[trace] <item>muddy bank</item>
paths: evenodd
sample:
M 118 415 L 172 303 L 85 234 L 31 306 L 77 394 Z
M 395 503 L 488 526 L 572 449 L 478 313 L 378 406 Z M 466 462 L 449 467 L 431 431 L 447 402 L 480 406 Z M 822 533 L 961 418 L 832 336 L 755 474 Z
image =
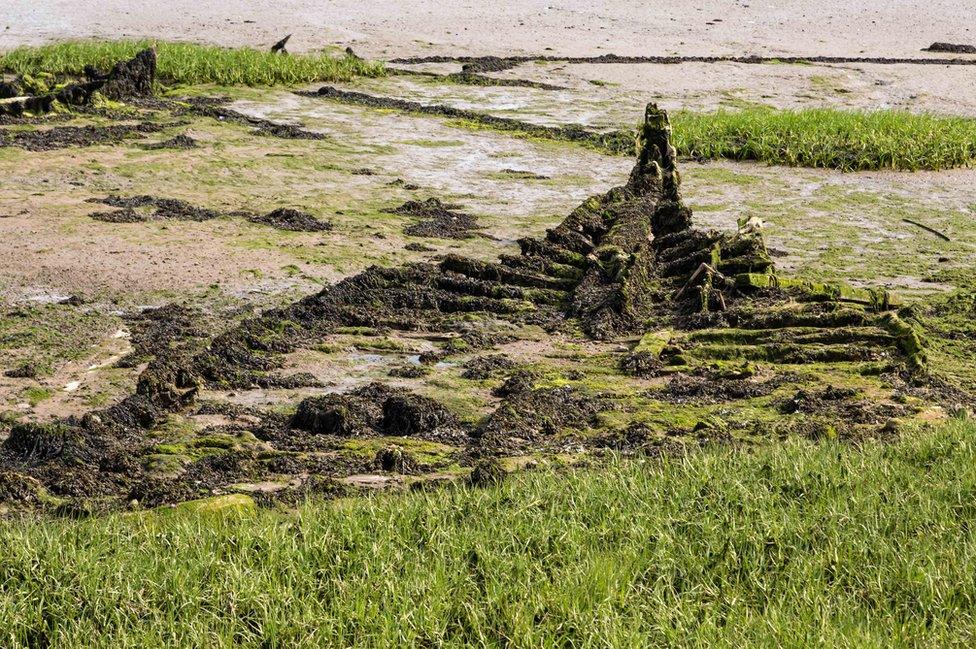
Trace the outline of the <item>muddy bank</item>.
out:
M 578 125 L 548 126 L 539 125 L 517 119 L 495 116 L 472 110 L 462 109 L 440 104 L 427 104 L 395 98 L 377 96 L 351 91 L 346 91 L 325 85 L 316 92 L 297 92 L 301 96 L 322 98 L 357 105 L 398 110 L 410 113 L 434 115 L 470 121 L 499 130 L 522 133 L 527 135 L 586 144 L 615 155 L 632 155 L 633 149 L 634 132 L 622 130 L 605 132 L 597 132 Z

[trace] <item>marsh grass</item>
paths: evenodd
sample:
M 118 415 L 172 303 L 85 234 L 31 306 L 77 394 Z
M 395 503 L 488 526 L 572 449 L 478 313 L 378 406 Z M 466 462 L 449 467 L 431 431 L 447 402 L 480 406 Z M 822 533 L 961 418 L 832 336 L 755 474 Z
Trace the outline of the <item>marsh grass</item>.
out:
M 295 513 L 264 511 L 224 516 L 169 512 L 82 521 L 10 522 L 0 525 L 0 643 L 4 646 L 567 646 L 580 647 L 689 645 L 706 646 L 972 646 L 976 632 L 976 444 L 976 426 L 960 421 L 889 444 L 869 442 L 861 446 L 793 440 L 752 449 L 722 447 L 664 460 L 630 460 L 595 469 L 520 474 L 498 489 L 455 488 L 304 505 Z
M 976 160 L 976 120 L 888 110 L 870 112 L 823 109 L 780 110 L 753 107 L 741 110 L 706 113 L 679 111 L 673 115 L 675 145 L 680 155 L 700 159 L 754 160 L 770 164 L 836 169 L 846 171 L 883 170 L 938 170 L 970 165 Z
M 976 119 L 892 111 L 863 112 L 828 109 L 781 110 L 762 107 L 745 107 L 738 110 L 710 112 L 676 111 L 671 114 L 674 145 L 680 157 L 698 160 L 724 159 L 754 161 L 775 165 L 834 169 L 847 172 L 881 170 L 917 171 L 946 169 L 969 166 L 976 162 Z M 637 129 L 623 129 L 601 133 L 587 133 L 585 128 L 577 127 L 574 132 L 513 120 L 501 124 L 487 116 L 483 120 L 471 114 L 468 119 L 452 121 L 462 126 L 507 131 L 533 138 L 570 141 L 615 155 L 633 156 Z
M 381 76 L 384 72 L 383 64 L 346 56 L 337 56 L 330 53 L 296 54 L 284 56 L 250 48 L 225 48 L 187 43 L 156 41 L 73 41 L 35 47 L 22 47 L 0 55 L 0 71 L 16 74 L 35 75 L 42 72 L 58 75 L 81 75 L 88 64 L 100 70 L 109 70 L 116 62 L 130 58 L 145 47 L 156 46 L 158 59 L 158 76 L 164 83 L 189 85 L 204 84 L 259 86 L 292 85 L 324 81 L 330 82 L 345 81 L 358 76 Z

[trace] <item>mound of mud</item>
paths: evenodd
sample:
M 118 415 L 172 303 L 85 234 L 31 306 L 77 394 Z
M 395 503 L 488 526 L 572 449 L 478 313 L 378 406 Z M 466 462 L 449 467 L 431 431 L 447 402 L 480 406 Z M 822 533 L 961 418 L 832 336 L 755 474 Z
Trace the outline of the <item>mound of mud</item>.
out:
M 92 462 L 97 456 L 97 452 L 91 445 L 91 440 L 83 434 L 83 430 L 64 423 L 41 424 L 29 423 L 18 423 L 13 426 L 3 445 L 4 450 L 22 462 L 35 463 L 56 459 L 67 464 L 84 464 Z
M 8 82 L 0 81 L 0 99 L 6 99 L 15 98 L 21 95 L 21 91 L 19 83 L 15 81 L 13 82 Z
M 110 99 L 119 100 L 124 100 L 128 98 L 153 95 L 156 76 L 157 60 L 155 49 L 148 49 L 140 52 L 131 60 L 115 64 L 111 71 L 103 75 L 93 71 L 89 76 L 91 82 L 103 84 L 98 88 L 100 92 Z
M 433 399 L 420 395 L 405 393 L 391 396 L 383 403 L 383 414 L 379 429 L 386 435 L 399 436 L 416 436 L 431 439 L 440 439 L 462 437 L 464 433 L 458 419 L 446 408 Z
M 508 168 L 501 170 L 501 173 L 512 178 L 530 180 L 549 180 L 551 177 L 544 175 L 534 172 L 525 170 L 519 170 Z
M 183 149 L 189 149 L 198 148 L 198 142 L 189 136 L 184 134 L 180 134 L 168 140 L 159 142 L 141 145 L 141 149 L 150 150 Z
M 379 423 L 382 417 L 383 402 L 392 394 L 387 387 L 380 384 L 372 384 L 347 395 L 330 395 L 309 398 L 302 401 L 290 423 L 291 428 L 306 431 L 313 434 L 335 435 L 345 437 L 358 437 L 379 435 Z
M 44 488 L 37 479 L 10 471 L 0 471 L 0 513 L 2 513 L 4 505 L 27 509 L 41 505 L 41 494 Z
M 491 457 L 480 460 L 476 462 L 469 477 L 469 482 L 472 486 L 479 487 L 488 487 L 495 486 L 504 482 L 507 474 L 500 462 L 496 458 Z
M 329 222 L 321 221 L 309 214 L 301 211 L 289 208 L 279 208 L 267 214 L 258 216 L 248 216 L 248 220 L 252 222 L 266 225 L 283 230 L 308 232 L 325 231 L 332 231 L 333 225 Z
M 480 228 L 476 217 L 464 213 L 453 211 L 454 206 L 445 204 L 435 197 L 422 201 L 408 201 L 402 205 L 389 211 L 394 214 L 420 217 L 424 220 L 404 228 L 404 233 L 410 236 L 461 239 L 471 238 L 477 234 Z
M 456 417 L 442 405 L 432 399 L 378 383 L 373 383 L 346 394 L 334 394 L 309 398 L 302 401 L 289 424 L 290 428 L 320 435 L 334 435 L 344 437 L 411 436 L 434 440 L 456 439 L 465 437 L 463 428 Z
M 126 316 L 126 322 L 130 329 L 130 343 L 133 350 L 117 362 L 115 366 L 131 368 L 167 352 L 176 343 L 193 339 L 204 340 L 210 335 L 211 329 L 210 324 L 199 311 L 179 304 L 172 303 L 160 307 L 148 308 L 137 313 Z
M 934 42 L 928 47 L 923 49 L 922 51 L 945 53 L 966 54 L 976 54 L 976 46 L 965 44 L 956 44 L 941 42 Z
M 730 377 L 717 372 L 706 372 L 692 374 L 678 374 L 671 378 L 663 391 L 653 394 L 665 402 L 676 404 L 710 404 L 751 399 L 768 396 L 784 385 L 799 378 L 787 373 L 768 378 L 748 377 Z
M 15 367 L 4 371 L 3 375 L 8 378 L 20 378 L 33 379 L 38 377 L 39 373 L 38 367 L 32 363 L 27 362 Z
M 514 372 L 506 378 L 502 385 L 494 389 L 492 393 L 495 397 L 506 398 L 523 392 L 527 392 L 533 389 L 534 384 L 538 377 L 535 373 L 529 370 L 519 370 Z

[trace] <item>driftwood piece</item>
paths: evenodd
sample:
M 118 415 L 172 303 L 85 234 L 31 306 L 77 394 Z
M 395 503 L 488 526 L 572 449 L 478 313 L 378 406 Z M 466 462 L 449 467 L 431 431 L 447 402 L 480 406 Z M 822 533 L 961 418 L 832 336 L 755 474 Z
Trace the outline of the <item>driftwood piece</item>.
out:
M 951 242 L 951 239 L 945 234 L 931 227 L 918 222 L 911 219 L 904 218 L 903 221 L 904 222 L 914 225 L 933 234 L 947 242 Z

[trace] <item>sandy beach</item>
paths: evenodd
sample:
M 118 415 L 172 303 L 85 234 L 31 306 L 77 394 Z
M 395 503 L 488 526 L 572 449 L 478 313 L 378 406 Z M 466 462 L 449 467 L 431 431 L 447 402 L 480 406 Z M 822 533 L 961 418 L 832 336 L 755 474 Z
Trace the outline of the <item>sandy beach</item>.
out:
M 720 0 L 598 3 L 577 1 L 531 0 L 516 3 L 406 1 L 236 0 L 202 2 L 181 0 L 158 3 L 97 0 L 82 3 L 66 0 L 6 0 L 0 15 L 0 49 L 67 38 L 98 37 L 141 37 L 198 41 L 226 45 L 268 46 L 286 33 L 294 33 L 290 45 L 294 51 L 313 50 L 328 45 L 351 46 L 364 55 L 381 58 L 430 54 L 535 54 L 546 52 L 573 55 L 723 54 L 925 56 L 918 51 L 934 41 L 969 43 L 976 40 L 973 0 L 892 0 L 888 2 L 828 0 L 814 3 L 803 0 Z

